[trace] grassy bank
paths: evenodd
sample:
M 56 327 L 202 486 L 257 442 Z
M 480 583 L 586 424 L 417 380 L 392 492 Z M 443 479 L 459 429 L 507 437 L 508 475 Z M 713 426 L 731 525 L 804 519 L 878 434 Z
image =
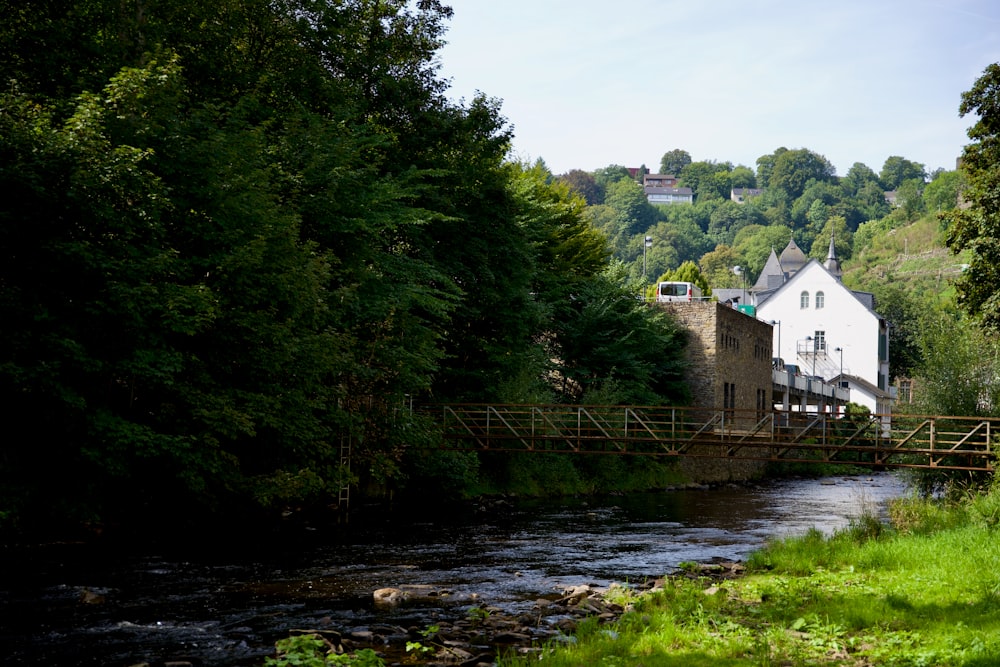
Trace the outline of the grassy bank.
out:
M 526 656 L 505 658 L 502 667 L 517 667 L 540 664 L 555 667 L 588 665 L 653 666 L 888 665 L 908 667 L 1000 665 L 1000 486 L 991 493 L 949 503 L 904 499 L 893 504 L 890 525 L 881 524 L 868 508 L 859 508 L 859 515 L 846 530 L 827 538 L 818 532 L 772 544 L 749 559 L 744 577 L 721 581 L 698 575 L 668 578 L 661 589 L 630 599 L 631 610 L 613 625 L 585 622 L 574 636 Z

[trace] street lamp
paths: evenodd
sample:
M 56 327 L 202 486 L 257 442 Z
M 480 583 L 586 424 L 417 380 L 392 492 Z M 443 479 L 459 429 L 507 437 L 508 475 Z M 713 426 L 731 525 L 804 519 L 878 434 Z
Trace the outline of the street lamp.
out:
M 840 357 L 840 375 L 842 381 L 843 371 L 843 353 L 844 351 L 842 347 L 835 347 L 834 351 L 839 353 Z
M 742 294 L 741 297 L 742 302 L 748 301 L 747 297 L 746 288 L 746 271 L 744 267 L 738 265 L 734 266 L 732 270 L 734 274 L 741 277 Z
M 647 235 L 644 240 L 643 257 L 643 302 L 646 298 L 645 291 L 647 284 L 647 270 L 646 259 L 647 249 L 652 247 L 652 237 Z

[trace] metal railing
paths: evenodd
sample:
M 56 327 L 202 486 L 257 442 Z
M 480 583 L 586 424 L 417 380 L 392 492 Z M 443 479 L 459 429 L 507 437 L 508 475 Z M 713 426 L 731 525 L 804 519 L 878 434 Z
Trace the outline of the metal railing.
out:
M 1000 420 L 971 417 L 891 415 L 876 415 L 853 419 L 834 413 L 787 411 L 757 411 L 660 406 L 600 406 L 488 404 L 438 404 L 418 408 L 436 419 L 441 429 L 441 448 L 498 452 L 529 452 L 742 458 L 771 461 L 840 463 L 884 467 L 913 467 L 981 471 L 993 471 L 996 451 L 993 441 Z

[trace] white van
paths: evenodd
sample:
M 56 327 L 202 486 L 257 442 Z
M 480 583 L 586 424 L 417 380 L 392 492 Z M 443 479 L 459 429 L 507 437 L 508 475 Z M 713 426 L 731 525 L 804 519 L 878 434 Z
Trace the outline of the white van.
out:
M 660 282 L 657 287 L 656 296 L 656 302 L 688 302 L 701 300 L 702 292 L 698 286 L 690 282 Z

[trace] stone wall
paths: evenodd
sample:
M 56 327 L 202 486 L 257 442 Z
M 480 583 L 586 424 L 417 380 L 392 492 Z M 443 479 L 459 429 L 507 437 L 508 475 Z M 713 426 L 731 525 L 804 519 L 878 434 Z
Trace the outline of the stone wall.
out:
M 675 302 L 658 305 L 668 311 L 689 331 L 690 337 L 686 354 L 688 364 L 687 379 L 692 391 L 692 405 L 712 411 L 728 409 L 726 417 L 729 424 L 737 428 L 750 428 L 773 406 L 771 361 L 772 343 L 772 326 L 718 302 Z M 760 475 L 765 463 L 749 460 L 682 457 L 681 469 L 697 482 L 717 482 L 749 479 Z

